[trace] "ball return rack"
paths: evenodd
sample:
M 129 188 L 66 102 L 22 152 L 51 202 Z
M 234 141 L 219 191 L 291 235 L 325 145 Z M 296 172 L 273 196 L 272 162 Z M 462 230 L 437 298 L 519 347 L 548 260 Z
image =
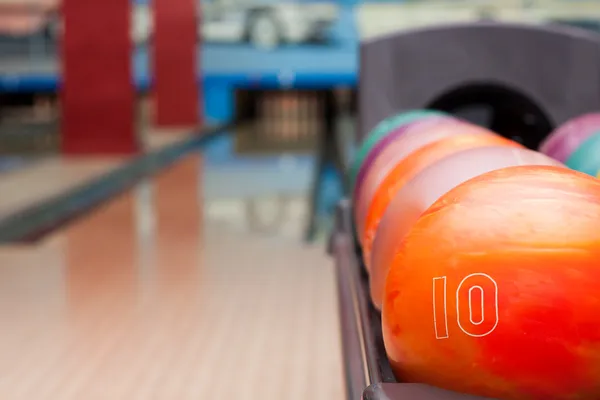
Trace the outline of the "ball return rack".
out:
M 362 140 L 383 119 L 409 109 L 437 109 L 468 119 L 460 113 L 466 106 L 485 105 L 494 111 L 487 121 L 473 121 L 509 138 L 516 132 L 523 134 L 519 141 L 529 148 L 536 149 L 540 142 L 552 129 L 575 116 L 600 109 L 600 90 L 589 82 L 600 82 L 600 41 L 598 35 L 584 30 L 555 24 L 535 25 L 483 21 L 443 25 L 401 31 L 364 41 L 360 45 L 360 75 L 358 91 L 358 116 L 357 139 Z M 344 198 L 336 207 L 335 222 L 328 249 L 335 261 L 347 399 L 352 400 L 474 400 L 482 398 L 439 389 L 427 385 L 398 382 L 393 374 L 385 353 L 381 330 L 380 313 L 371 305 L 366 271 L 362 263 L 361 251 L 355 240 L 350 201 Z M 556 60 L 570 60 L 566 63 L 550 62 Z M 501 122 L 512 122 L 507 126 Z
M 334 258 L 337 287 L 346 390 L 348 400 L 483 400 L 484 398 L 444 390 L 420 384 L 398 382 L 393 374 L 385 353 L 381 329 L 381 318 L 379 313 L 372 305 L 369 298 L 368 277 L 361 261 L 360 250 L 356 244 L 353 233 L 350 202 L 344 198 L 336 207 L 335 224 L 328 246 L 328 252 Z

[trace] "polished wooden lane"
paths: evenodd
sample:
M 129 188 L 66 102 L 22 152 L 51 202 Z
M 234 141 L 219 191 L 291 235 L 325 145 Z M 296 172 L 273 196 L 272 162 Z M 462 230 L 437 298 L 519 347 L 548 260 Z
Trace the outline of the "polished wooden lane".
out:
M 228 226 L 204 212 L 200 159 L 195 154 L 146 182 L 34 246 L 8 246 L 0 248 L 0 399 L 158 399 L 165 400 L 206 399 L 341 399 L 344 395 L 333 267 L 322 246 L 307 246 L 294 238 L 277 235 L 261 236 Z
M 124 165 L 131 158 L 127 157 L 76 157 L 67 159 L 57 156 L 38 161 L 0 175 L 0 220 L 12 214 L 31 207 L 40 202 L 63 194 L 83 184 L 87 183 Z M 153 152 L 185 140 L 190 137 L 189 131 L 175 130 L 166 132 L 148 128 L 143 135 L 144 152 Z
M 62 194 L 78 186 L 114 169 L 123 164 L 124 159 L 111 158 L 95 159 L 73 159 L 69 160 L 58 157 L 53 157 L 5 174 L 0 177 L 0 218 L 4 217 L 32 206 L 43 200 L 52 198 Z

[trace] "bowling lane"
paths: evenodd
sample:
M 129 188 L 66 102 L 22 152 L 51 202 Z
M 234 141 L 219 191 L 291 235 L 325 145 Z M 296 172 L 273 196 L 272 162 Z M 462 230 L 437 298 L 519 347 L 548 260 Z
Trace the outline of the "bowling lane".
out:
M 0 180 L 0 219 L 8 216 L 13 213 L 30 207 L 41 201 L 58 196 L 79 185 L 89 181 L 122 165 L 124 159 L 98 159 L 94 160 L 84 159 L 74 159 L 68 160 L 57 157 L 52 157 L 29 166 L 3 174 Z
M 165 171 L 35 245 L 0 247 L 0 371 L 0 398 L 21 399 L 41 398 L 62 399 L 283 399 L 341 399 L 344 394 L 333 266 L 320 245 L 307 246 L 295 238 L 278 235 L 256 235 L 233 227 L 205 212 L 200 156 L 192 155 Z
M 113 157 L 75 158 L 67 159 L 56 156 L 39 160 L 5 172 L 0 177 L 0 220 L 43 201 L 57 197 L 83 184 L 87 183 L 124 165 L 129 157 Z M 144 152 L 154 152 L 183 141 L 191 137 L 190 131 L 181 129 L 168 130 L 147 129 L 143 134 Z

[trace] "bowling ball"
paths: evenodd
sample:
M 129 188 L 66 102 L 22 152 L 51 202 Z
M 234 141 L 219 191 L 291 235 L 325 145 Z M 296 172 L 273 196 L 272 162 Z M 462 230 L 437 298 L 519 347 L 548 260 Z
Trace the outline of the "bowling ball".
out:
M 450 190 L 426 210 L 402 241 L 387 276 L 382 313 L 382 327 L 385 346 L 394 373 L 399 380 L 425 383 L 455 391 L 501 399 L 600 399 L 600 318 L 600 180 L 567 168 L 548 166 L 515 166 L 484 173 Z
M 368 208 L 379 185 L 398 163 L 414 151 L 426 145 L 446 137 L 464 134 L 475 134 L 496 135 L 487 129 L 468 123 L 456 120 L 452 120 L 445 123 L 432 126 L 414 126 L 396 140 L 389 144 L 377 157 L 367 172 L 359 190 L 353 200 L 353 215 L 359 243 L 362 244 L 363 236 Z
M 550 134 L 541 144 L 539 148 L 541 152 L 564 163 L 578 147 L 591 135 L 600 129 L 600 113 L 588 113 L 572 119 L 561 125 Z
M 366 157 L 361 165 L 354 181 L 353 194 L 354 199 L 360 190 L 363 180 L 369 168 L 382 151 L 386 149 L 389 145 L 391 143 L 407 132 L 414 129 L 428 129 L 425 127 L 432 127 L 439 124 L 444 124 L 453 121 L 458 121 L 455 118 L 447 116 L 436 116 L 438 115 L 421 118 L 409 123 L 403 124 L 392 130 L 373 147 Z
M 441 196 L 458 185 L 481 174 L 505 167 L 524 165 L 553 165 L 566 167 L 557 161 L 536 151 L 508 146 L 478 147 L 456 152 L 428 166 L 398 190 L 393 196 L 377 227 L 371 249 L 370 270 L 370 289 L 372 302 L 377 309 L 381 309 L 382 297 L 388 270 L 398 246 L 423 212 L 435 202 Z
M 358 147 L 354 160 L 349 169 L 349 183 L 351 188 L 354 188 L 355 182 L 361 166 L 364 162 L 371 150 L 376 146 L 378 142 L 384 138 L 393 130 L 407 124 L 423 118 L 438 116 L 448 116 L 445 113 L 432 110 L 409 110 L 387 118 L 380 122 L 367 136 Z
M 584 141 L 568 159 L 566 163 L 567 166 L 573 169 L 595 177 L 600 170 L 600 132 L 597 132 Z
M 368 272 L 370 269 L 371 248 L 377 227 L 390 202 L 401 188 L 417 174 L 425 168 L 447 156 L 460 151 L 472 148 L 492 146 L 506 146 L 523 148 L 519 143 L 497 135 L 483 135 L 477 134 L 464 134 L 447 137 L 426 145 L 415 151 L 397 163 L 377 187 L 368 208 L 365 219 L 362 245 L 364 262 Z

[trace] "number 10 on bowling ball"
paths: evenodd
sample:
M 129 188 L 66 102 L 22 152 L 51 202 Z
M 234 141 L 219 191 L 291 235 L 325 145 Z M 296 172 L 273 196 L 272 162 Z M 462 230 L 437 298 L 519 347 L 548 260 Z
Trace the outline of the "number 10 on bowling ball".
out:
M 449 295 L 455 299 L 456 321 L 449 321 L 456 324 L 459 329 L 458 334 L 464 334 L 474 337 L 482 337 L 491 334 L 497 326 L 499 321 L 498 304 L 498 286 L 495 280 L 485 273 L 474 273 L 467 276 L 455 288 L 448 288 L 448 281 L 446 276 L 437 277 L 433 278 L 433 300 L 433 326 L 436 339 L 448 339 L 450 332 L 448 317 Z

